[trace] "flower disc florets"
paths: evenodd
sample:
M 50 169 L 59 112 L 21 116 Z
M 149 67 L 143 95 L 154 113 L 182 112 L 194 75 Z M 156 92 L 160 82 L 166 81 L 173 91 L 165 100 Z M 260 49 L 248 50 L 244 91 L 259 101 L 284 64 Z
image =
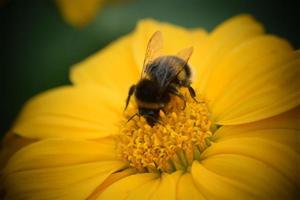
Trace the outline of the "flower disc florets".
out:
M 161 111 L 160 114 L 160 123 L 157 123 L 154 127 L 149 126 L 143 117 L 137 117 L 127 123 L 126 120 L 135 113 L 137 108 L 133 106 L 125 113 L 124 124 L 117 139 L 117 145 L 121 158 L 128 162 L 130 166 L 141 172 L 150 171 L 160 171 L 170 173 L 177 170 L 187 170 L 193 161 L 199 159 L 199 155 L 207 146 L 209 142 L 208 140 L 211 135 L 211 123 L 207 103 L 204 98 L 200 98 L 197 96 L 199 103 L 194 100 L 187 95 L 186 107 L 183 110 L 183 103 L 181 100 L 174 97 L 166 109 L 166 114 Z

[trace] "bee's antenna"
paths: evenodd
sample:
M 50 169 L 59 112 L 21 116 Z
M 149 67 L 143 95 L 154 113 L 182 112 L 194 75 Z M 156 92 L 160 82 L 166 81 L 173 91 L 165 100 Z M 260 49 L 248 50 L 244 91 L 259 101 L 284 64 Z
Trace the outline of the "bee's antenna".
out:
M 138 115 L 139 117 L 139 113 L 138 112 L 136 113 L 129 118 L 126 123 L 127 123 L 133 119 L 134 117 Z

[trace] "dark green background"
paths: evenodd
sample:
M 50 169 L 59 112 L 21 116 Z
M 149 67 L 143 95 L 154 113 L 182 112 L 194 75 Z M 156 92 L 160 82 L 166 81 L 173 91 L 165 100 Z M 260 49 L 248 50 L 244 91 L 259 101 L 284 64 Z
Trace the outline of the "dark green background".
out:
M 265 24 L 268 31 L 286 38 L 298 49 L 300 45 L 299 17 L 300 5 L 295 1 L 272 1 L 248 0 L 242 1 L 224 0 L 220 1 L 188 0 L 132 0 L 128 3 L 108 6 L 97 15 L 96 19 L 83 29 L 77 29 L 70 26 L 63 21 L 53 1 L 49 0 L 40 1 L 36 0 L 7 0 L 6 4 L 0 8 L 1 26 L 1 61 L 1 102 L 0 135 L 7 131 L 22 105 L 27 99 L 41 91 L 60 85 L 68 84 L 68 71 L 70 66 L 85 58 L 118 37 L 132 30 L 137 20 L 142 18 L 149 17 L 170 22 L 188 27 L 202 26 L 209 30 L 227 18 L 240 13 L 250 13 Z

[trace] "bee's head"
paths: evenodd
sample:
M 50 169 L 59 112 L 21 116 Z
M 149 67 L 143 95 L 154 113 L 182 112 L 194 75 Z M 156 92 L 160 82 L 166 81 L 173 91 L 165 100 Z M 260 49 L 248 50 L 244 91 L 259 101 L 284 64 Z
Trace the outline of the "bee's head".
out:
M 153 109 L 143 108 L 139 108 L 139 114 L 143 116 L 146 120 L 147 122 L 150 126 L 154 126 L 158 121 L 159 115 L 159 109 Z
M 143 79 L 139 81 L 139 82 L 136 86 L 136 90 L 135 95 L 138 100 L 144 102 L 155 103 L 159 101 L 160 92 L 159 94 L 160 87 L 159 85 L 156 81 L 145 79 Z

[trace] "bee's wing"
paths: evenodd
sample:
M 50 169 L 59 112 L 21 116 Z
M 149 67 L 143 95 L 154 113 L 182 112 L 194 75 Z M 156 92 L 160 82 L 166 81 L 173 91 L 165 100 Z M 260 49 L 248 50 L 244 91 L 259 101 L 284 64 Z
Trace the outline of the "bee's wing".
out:
M 165 61 L 168 63 L 162 63 L 159 65 L 165 69 L 163 70 L 158 70 L 161 74 L 159 75 L 160 79 L 160 85 L 162 89 L 162 90 L 166 89 L 172 80 L 177 77 L 177 76 L 184 68 L 187 63 L 193 52 L 193 47 L 188 47 L 190 48 L 186 48 L 178 52 L 177 54 L 174 58 L 168 59 Z M 170 68 L 168 69 L 164 67 L 166 66 L 170 66 Z M 179 58 L 180 60 L 176 59 Z
M 152 36 L 149 41 L 147 47 L 145 56 L 143 64 L 143 70 L 142 68 L 141 78 L 145 77 L 150 69 L 149 70 L 150 62 L 151 64 L 154 60 L 155 59 L 161 55 L 161 51 L 163 46 L 163 39 L 162 34 L 160 31 L 156 31 Z
M 189 48 L 182 49 L 182 50 L 178 52 L 176 56 L 183 60 L 183 66 L 181 67 L 184 67 L 188 62 L 193 52 L 193 47 L 189 47 Z M 181 70 L 183 69 L 179 70 L 179 73 Z

